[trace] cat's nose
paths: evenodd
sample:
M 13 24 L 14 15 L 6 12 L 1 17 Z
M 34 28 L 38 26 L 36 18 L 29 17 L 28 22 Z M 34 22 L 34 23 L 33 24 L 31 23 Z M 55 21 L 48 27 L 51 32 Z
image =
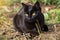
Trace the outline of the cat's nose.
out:
M 30 20 L 30 18 L 27 19 Z

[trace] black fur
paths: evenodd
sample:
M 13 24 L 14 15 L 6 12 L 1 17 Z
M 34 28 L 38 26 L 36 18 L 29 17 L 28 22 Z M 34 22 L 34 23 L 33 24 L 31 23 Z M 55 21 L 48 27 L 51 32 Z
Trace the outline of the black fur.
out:
M 21 33 L 30 33 L 32 35 L 36 36 L 37 34 L 38 36 L 38 33 L 35 23 L 37 23 L 36 18 L 38 20 L 40 25 L 39 30 L 41 26 L 41 30 L 47 32 L 48 30 L 47 24 L 46 26 L 45 24 L 44 15 L 42 14 L 41 9 L 39 2 L 37 2 L 33 5 L 35 6 L 29 5 L 25 5 L 27 4 L 22 3 L 23 7 L 21 11 L 18 12 L 15 16 L 13 20 L 14 26 L 15 24 L 15 29 L 19 31 Z M 35 13 L 35 15 L 33 17 L 32 14 Z M 24 15 L 27 14 L 28 14 L 28 16 Z M 35 34 L 36 35 L 34 35 L 34 34 Z

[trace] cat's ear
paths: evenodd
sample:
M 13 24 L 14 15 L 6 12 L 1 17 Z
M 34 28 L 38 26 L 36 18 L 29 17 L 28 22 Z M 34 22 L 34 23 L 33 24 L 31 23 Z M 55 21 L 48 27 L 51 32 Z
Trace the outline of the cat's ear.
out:
M 41 12 L 41 7 L 38 1 L 34 4 L 33 9 L 36 10 L 40 10 Z
M 37 1 L 35 4 L 35 5 L 40 6 L 40 3 Z
M 26 4 L 22 3 L 22 6 L 24 7 L 28 6 Z
M 36 6 L 40 6 L 39 2 L 38 1 L 33 5 Z
M 22 5 L 24 9 L 25 13 L 28 9 L 28 5 L 27 5 L 23 3 L 22 4 Z

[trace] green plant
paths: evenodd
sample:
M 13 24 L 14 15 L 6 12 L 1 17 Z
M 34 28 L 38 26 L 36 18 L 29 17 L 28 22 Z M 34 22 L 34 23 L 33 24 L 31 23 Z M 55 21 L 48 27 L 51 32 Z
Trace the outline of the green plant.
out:
M 19 3 L 19 0 L 13 0 L 9 2 L 8 5 L 14 5 L 15 3 Z
M 60 22 L 60 9 L 53 9 L 48 12 L 48 18 L 49 20 L 46 19 L 47 23 L 51 23 L 51 24 L 58 23 Z M 46 16 L 46 15 L 45 15 Z M 47 18 L 47 17 L 46 17 Z
M 36 3 L 37 0 L 30 0 L 34 3 Z

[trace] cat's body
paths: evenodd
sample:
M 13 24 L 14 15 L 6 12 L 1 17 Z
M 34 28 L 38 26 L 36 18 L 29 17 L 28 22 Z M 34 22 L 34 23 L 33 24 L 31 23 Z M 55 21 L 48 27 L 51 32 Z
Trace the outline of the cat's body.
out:
M 48 28 L 45 24 L 44 16 L 41 12 L 41 9 L 38 2 L 36 2 L 34 6 L 22 4 L 23 6 L 22 10 L 17 13 L 19 14 L 16 14 L 13 20 L 14 21 L 15 29 L 19 31 L 21 33 L 30 33 L 31 35 L 35 35 L 35 36 L 39 34 L 36 26 L 35 23 L 37 23 L 36 18 L 38 20 L 40 25 L 39 30 L 41 28 L 42 31 L 48 31 Z

